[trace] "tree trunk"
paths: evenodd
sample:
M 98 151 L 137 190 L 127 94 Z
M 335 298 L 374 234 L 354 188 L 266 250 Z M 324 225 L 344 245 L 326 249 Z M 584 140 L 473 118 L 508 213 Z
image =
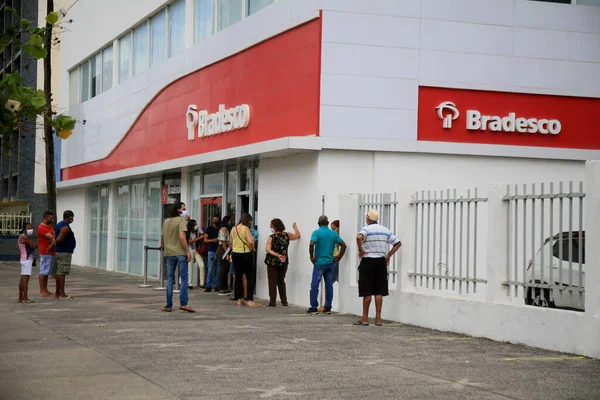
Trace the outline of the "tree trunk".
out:
M 54 212 L 58 215 L 56 200 L 56 179 L 54 149 L 54 139 L 52 123 L 53 114 L 52 113 L 51 58 L 52 44 L 52 25 L 46 23 L 46 33 L 44 47 L 48 50 L 48 54 L 44 59 L 44 89 L 46 100 L 46 106 L 44 114 L 44 130 L 45 152 L 46 176 L 47 198 L 47 209 Z M 46 15 L 54 11 L 54 0 L 47 0 L 47 6 Z

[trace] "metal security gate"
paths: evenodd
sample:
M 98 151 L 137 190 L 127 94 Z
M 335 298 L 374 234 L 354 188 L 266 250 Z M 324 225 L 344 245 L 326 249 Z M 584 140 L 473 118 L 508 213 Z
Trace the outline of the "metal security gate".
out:
M 478 270 L 483 263 L 479 261 L 478 244 L 480 216 L 479 203 L 486 203 L 488 199 L 479 197 L 477 188 L 466 191 L 466 196 L 458 194 L 457 190 L 416 192 L 410 204 L 415 206 L 414 221 L 415 225 L 414 238 L 414 262 L 413 271 L 407 275 L 414 278 L 414 285 L 429 288 L 435 289 L 437 282 L 438 289 L 442 291 L 442 283 L 445 282 L 445 289 L 449 290 L 449 282 L 452 281 L 452 291 L 458 286 L 459 293 L 463 292 L 463 286 L 469 294 L 471 284 L 474 293 L 477 288 L 477 283 L 487 283 L 485 279 L 478 278 Z
M 380 219 L 379 223 L 389 229 L 394 233 L 396 233 L 397 225 L 397 193 L 380 193 L 378 194 L 358 194 L 358 201 L 359 205 L 358 210 L 358 230 L 362 229 L 366 223 L 365 216 L 366 212 L 371 209 L 374 209 L 378 211 L 380 215 Z M 395 284 L 397 280 L 398 269 L 397 262 L 397 257 L 392 257 L 392 258 L 388 267 L 388 273 L 391 277 L 392 284 Z
M 585 196 L 583 182 L 579 182 L 578 191 L 574 190 L 574 184 L 571 180 L 566 191 L 564 182 L 558 183 L 558 192 L 554 183 L 538 185 L 522 185 L 521 191 L 518 185 L 507 185 L 507 193 L 502 200 L 508 203 L 507 216 L 508 245 L 507 250 L 506 279 L 503 284 L 513 288 L 515 297 L 524 296 L 526 304 L 552 308 L 557 302 L 565 306 L 583 309 L 585 286 L 585 236 L 583 212 Z

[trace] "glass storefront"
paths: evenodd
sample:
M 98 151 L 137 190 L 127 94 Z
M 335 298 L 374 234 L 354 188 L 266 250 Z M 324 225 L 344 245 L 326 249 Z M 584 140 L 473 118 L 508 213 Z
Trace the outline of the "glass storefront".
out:
M 249 160 L 241 160 L 210 164 L 191 173 L 188 197 L 182 199 L 181 173 L 167 174 L 162 177 L 155 177 L 122 181 L 115 184 L 113 193 L 109 193 L 109 185 L 96 186 L 89 189 L 90 206 L 89 217 L 90 227 L 88 257 L 89 265 L 106 268 L 108 262 L 117 271 L 139 275 L 143 274 L 143 246 L 159 247 L 163 218 L 167 217 L 171 205 L 177 201 L 188 202 L 188 213 L 202 229 L 206 228 L 213 216 L 234 215 L 237 223 L 241 214 L 247 212 L 252 214 L 256 221 L 258 206 L 258 162 Z M 111 236 L 111 242 L 114 246 L 114 261 L 107 260 L 108 248 L 109 198 L 113 203 L 114 232 Z M 148 277 L 158 277 L 160 262 L 160 253 L 156 251 L 148 251 Z
M 144 245 L 151 247 L 160 247 L 160 234 L 162 223 L 162 213 L 161 178 L 151 178 L 117 183 L 116 206 L 116 230 L 115 247 L 116 251 L 115 270 L 139 275 L 143 274 L 143 251 Z M 148 276 L 158 277 L 159 263 L 159 251 L 148 251 Z
M 107 265 L 108 228 L 108 214 L 109 190 L 107 185 L 103 185 L 94 187 L 90 189 L 90 228 L 88 262 L 90 266 L 92 266 L 106 269 Z

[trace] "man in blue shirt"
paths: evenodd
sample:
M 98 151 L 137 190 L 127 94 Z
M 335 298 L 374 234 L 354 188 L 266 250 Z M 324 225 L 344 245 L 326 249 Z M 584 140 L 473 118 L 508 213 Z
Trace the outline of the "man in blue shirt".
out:
M 319 228 L 312 233 L 309 250 L 310 258 L 314 266 L 310 294 L 310 300 L 311 306 L 306 312 L 310 314 L 317 314 L 319 285 L 323 276 L 325 280 L 325 286 L 326 300 L 324 312 L 331 315 L 331 311 L 333 296 L 333 270 L 334 264 L 339 263 L 346 250 L 346 245 L 337 232 L 328 228 L 329 222 L 327 216 L 321 216 L 318 221 Z M 333 256 L 335 247 L 338 243 L 340 246 L 340 253 L 335 257 Z
M 75 236 L 70 227 L 74 220 L 74 213 L 70 210 L 68 210 L 63 213 L 63 220 L 55 226 L 56 248 L 56 252 L 53 270 L 56 281 L 56 289 L 55 298 L 62 299 L 70 299 L 73 298 L 65 293 L 65 285 L 66 275 L 69 275 L 71 267 L 72 255 L 76 247 L 76 241 Z

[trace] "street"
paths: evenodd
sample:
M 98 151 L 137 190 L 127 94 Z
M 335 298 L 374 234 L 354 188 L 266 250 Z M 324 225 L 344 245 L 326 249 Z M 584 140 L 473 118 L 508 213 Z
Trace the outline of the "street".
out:
M 304 307 L 239 308 L 226 296 L 190 290 L 190 305 L 198 311 L 194 315 L 175 310 L 171 313 L 158 312 L 164 304 L 164 292 L 138 288 L 141 278 L 97 269 L 74 267 L 67 278 L 66 291 L 74 300 L 40 299 L 36 269 L 28 287 L 33 304 L 17 304 L 18 263 L 0 263 L 0 327 L 0 383 L 2 399 L 240 399 L 363 399 L 600 399 L 600 360 L 442 332 L 386 321 L 383 327 L 351 326 L 356 316 L 339 314 L 307 316 Z

